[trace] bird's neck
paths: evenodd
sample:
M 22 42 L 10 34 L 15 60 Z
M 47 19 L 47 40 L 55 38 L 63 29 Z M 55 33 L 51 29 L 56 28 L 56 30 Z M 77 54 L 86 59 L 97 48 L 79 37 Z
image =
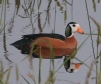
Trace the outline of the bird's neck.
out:
M 77 41 L 74 36 L 74 35 L 69 38 L 66 38 L 65 40 L 69 49 L 70 46 L 71 49 L 75 49 L 77 46 Z
M 67 38 L 70 38 L 74 36 L 73 32 L 71 35 L 67 36 Z

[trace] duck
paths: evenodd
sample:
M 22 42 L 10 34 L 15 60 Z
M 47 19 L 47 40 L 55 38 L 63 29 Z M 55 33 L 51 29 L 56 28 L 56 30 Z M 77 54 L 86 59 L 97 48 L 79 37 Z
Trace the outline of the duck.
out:
M 64 67 L 66 71 L 66 72 L 70 73 L 74 73 L 78 71 L 82 64 L 83 63 L 75 63 L 74 64 L 73 59 L 69 59 L 66 63 L 65 61 L 67 60 L 67 57 L 65 57 L 63 63 L 64 61 Z
M 15 43 L 11 43 L 11 45 L 15 47 L 19 50 L 21 50 L 21 53 L 24 54 L 30 54 L 30 52 L 32 56 L 36 58 L 39 58 L 40 56 L 45 59 L 49 59 L 54 58 L 54 59 L 61 58 L 64 56 L 68 56 L 74 52 L 77 48 L 77 41 L 74 35 L 75 32 L 82 34 L 84 34 L 83 30 L 82 29 L 78 23 L 74 22 L 69 22 L 71 23 L 68 23 L 65 29 L 65 36 L 61 35 L 62 34 L 48 33 L 42 33 L 32 34 L 24 35 L 23 34 L 22 39 L 19 40 L 14 42 Z M 52 55 L 51 53 L 53 53 L 53 57 Z

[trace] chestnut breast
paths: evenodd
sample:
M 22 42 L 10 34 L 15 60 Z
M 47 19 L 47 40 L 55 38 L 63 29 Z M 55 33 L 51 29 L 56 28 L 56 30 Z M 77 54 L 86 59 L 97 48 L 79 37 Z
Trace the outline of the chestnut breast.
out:
M 59 39 L 57 39 L 46 37 L 41 37 L 35 40 L 32 44 L 33 45 L 37 45 L 37 48 L 41 47 L 41 53 L 43 58 L 50 58 L 50 53 L 51 55 L 50 48 L 51 47 L 52 47 L 54 56 L 58 56 L 69 55 L 75 50 L 77 46 L 77 42 L 74 36 L 70 37 L 72 38 L 65 38 L 65 40 L 64 41 Z M 40 54 L 40 49 L 37 49 L 35 52 L 35 54 L 39 56 Z

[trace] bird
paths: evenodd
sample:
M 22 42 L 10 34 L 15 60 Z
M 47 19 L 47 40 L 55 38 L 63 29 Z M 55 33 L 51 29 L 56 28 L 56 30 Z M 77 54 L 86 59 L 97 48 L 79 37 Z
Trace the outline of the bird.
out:
M 72 59 L 70 59 L 67 61 L 66 62 L 67 58 L 66 56 L 64 59 L 64 67 L 66 71 L 66 72 L 71 73 L 77 72 L 80 67 L 82 64 L 83 63 L 74 63 L 73 64 Z
M 62 34 L 52 33 L 40 33 L 34 34 L 22 35 L 22 39 L 19 40 L 14 42 L 15 43 L 11 43 L 11 45 L 15 47 L 19 50 L 21 50 L 21 53 L 24 54 L 30 54 L 30 52 L 32 56 L 36 58 L 39 58 L 40 56 L 45 59 L 50 59 L 55 58 L 53 59 L 62 58 L 64 56 L 68 56 L 74 52 L 77 48 L 77 41 L 74 35 L 75 32 L 77 32 L 81 34 L 85 34 L 84 33 L 82 29 L 78 23 L 74 22 L 69 22 L 71 23 L 68 23 L 65 29 L 65 36 L 61 35 Z

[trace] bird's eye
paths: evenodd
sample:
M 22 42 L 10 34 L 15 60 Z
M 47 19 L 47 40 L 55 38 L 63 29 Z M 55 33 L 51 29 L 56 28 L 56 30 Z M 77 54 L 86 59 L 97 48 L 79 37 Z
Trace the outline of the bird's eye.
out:
M 69 70 L 71 71 L 72 74 L 74 70 L 74 69 Z
M 71 26 L 75 27 L 77 25 L 74 24 Z

